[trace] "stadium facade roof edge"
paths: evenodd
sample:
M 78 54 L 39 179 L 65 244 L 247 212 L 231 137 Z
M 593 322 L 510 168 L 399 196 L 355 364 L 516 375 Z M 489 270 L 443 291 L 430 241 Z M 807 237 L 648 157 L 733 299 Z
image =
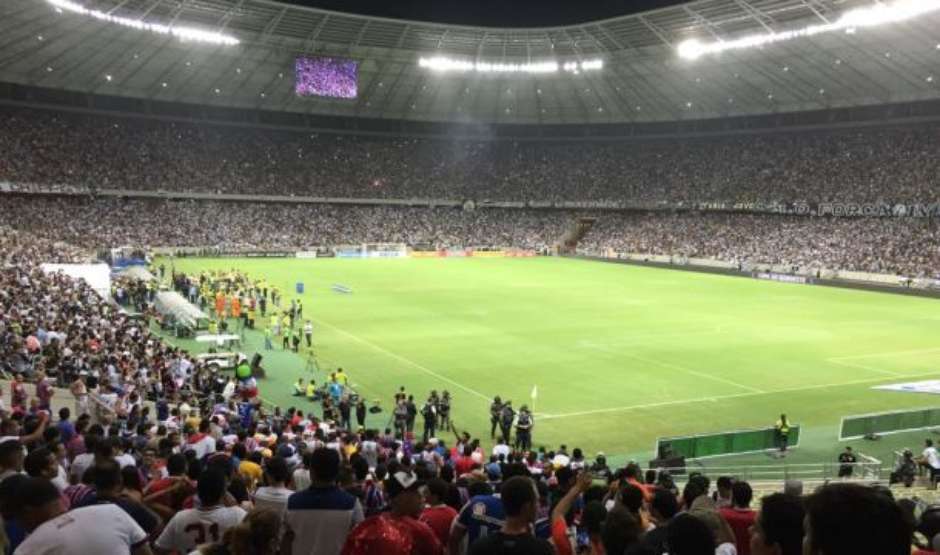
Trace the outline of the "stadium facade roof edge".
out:
M 933 16 L 852 35 L 816 36 L 755 51 L 727 53 L 693 62 L 677 59 L 674 46 L 683 38 L 727 38 L 767 29 L 780 30 L 827 20 L 847 9 L 870 4 L 868 0 L 709 0 L 569 26 L 530 28 L 492 28 L 418 22 L 342 13 L 263 0 L 87 0 L 84 5 L 119 15 L 195 26 L 235 35 L 243 42 L 234 48 L 188 43 L 67 13 L 56 13 L 45 0 L 6 0 L 0 6 L 0 81 L 27 85 L 151 100 L 366 118 L 523 124 L 627 123 L 715 118 L 940 99 L 940 73 L 934 78 L 940 53 L 940 17 Z M 418 56 L 436 54 L 496 61 L 516 60 L 604 58 L 604 70 L 591 75 L 473 75 L 437 74 L 417 67 Z M 353 100 L 298 98 L 293 91 L 293 59 L 300 54 L 348 57 L 359 61 L 359 95 Z

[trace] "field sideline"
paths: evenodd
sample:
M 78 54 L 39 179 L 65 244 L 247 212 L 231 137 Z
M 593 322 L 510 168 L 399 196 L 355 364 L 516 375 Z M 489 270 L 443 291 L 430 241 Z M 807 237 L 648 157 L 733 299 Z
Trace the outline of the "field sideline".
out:
M 535 444 L 580 446 L 589 454 L 599 451 L 648 459 L 656 437 L 768 425 L 783 411 L 806 428 L 806 447 L 828 457 L 838 449 L 836 427 L 842 415 L 936 405 L 935 396 L 870 390 L 876 384 L 940 377 L 939 302 L 933 299 L 791 284 L 570 259 L 538 258 L 534 259 L 406 259 L 391 260 L 285 259 L 179 259 L 163 261 L 181 271 L 236 268 L 278 285 L 289 299 L 297 282 L 305 283 L 304 316 L 314 320 L 320 365 L 343 366 L 370 399 L 380 398 L 387 409 L 393 392 L 403 385 L 419 399 L 431 389 L 448 389 L 454 397 L 454 420 L 458 427 L 488 438 L 487 403 L 496 393 L 518 405 L 529 403 L 532 386 L 537 385 Z M 261 389 L 266 398 L 290 407 L 289 384 L 304 373 L 299 358 L 295 365 L 282 363 Z M 353 288 L 351 296 L 331 292 L 333 282 Z

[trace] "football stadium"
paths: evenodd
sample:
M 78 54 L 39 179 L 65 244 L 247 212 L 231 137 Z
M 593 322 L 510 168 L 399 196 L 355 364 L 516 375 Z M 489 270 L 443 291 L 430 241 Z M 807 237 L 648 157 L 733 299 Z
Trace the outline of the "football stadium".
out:
M 617 3 L 376 2 L 372 0 L 3 0 L 0 13 L 0 543 L 11 554 L 301 554 L 888 555 L 940 553 L 940 407 L 940 0 L 651 0 Z

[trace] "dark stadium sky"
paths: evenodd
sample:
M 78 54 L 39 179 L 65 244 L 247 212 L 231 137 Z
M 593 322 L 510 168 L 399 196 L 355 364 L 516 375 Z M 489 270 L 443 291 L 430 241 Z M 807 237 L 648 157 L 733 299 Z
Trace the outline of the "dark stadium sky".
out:
M 684 3 L 689 0 L 288 0 L 290 3 L 352 13 L 445 23 L 502 27 L 528 27 L 561 25 L 585 22 Z

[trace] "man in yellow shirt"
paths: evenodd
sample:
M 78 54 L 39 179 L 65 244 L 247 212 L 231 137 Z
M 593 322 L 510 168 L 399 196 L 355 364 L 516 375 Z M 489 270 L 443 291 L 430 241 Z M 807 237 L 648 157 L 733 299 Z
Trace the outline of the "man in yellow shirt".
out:
M 316 398 L 316 388 L 314 379 L 310 379 L 307 386 L 306 391 L 306 396 L 309 401 L 314 401 Z
M 348 383 L 348 376 L 344 372 L 342 368 L 338 368 L 335 374 L 335 381 L 344 387 L 346 387 Z
M 280 335 L 281 329 L 280 331 L 279 320 L 276 314 L 272 314 L 270 317 L 270 327 L 274 335 Z
M 286 314 L 282 319 L 281 324 L 283 336 L 282 341 L 282 348 L 287 351 L 290 347 L 290 335 L 291 337 L 290 329 L 291 331 L 289 318 Z

